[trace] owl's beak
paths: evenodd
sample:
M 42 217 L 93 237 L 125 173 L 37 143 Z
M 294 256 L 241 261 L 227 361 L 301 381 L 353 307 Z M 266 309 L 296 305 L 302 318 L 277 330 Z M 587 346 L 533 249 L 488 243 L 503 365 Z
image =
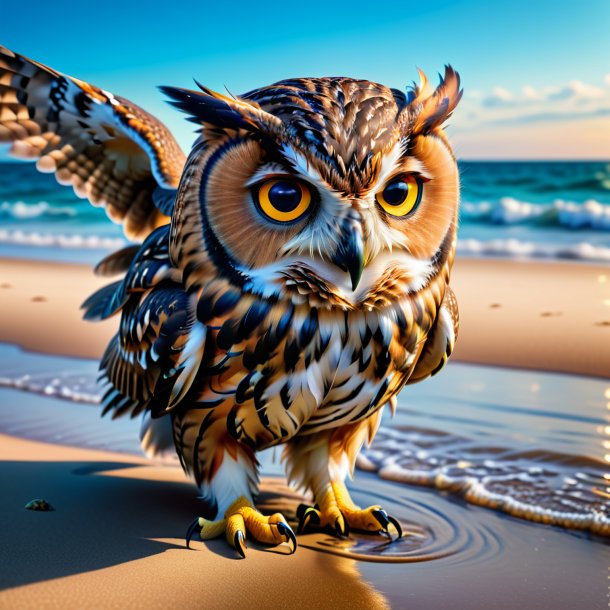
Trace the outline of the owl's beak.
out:
M 351 278 L 352 290 L 356 289 L 362 276 L 364 265 L 364 246 L 361 216 L 356 210 L 351 209 L 342 224 L 340 232 L 341 240 L 337 249 L 331 261 L 344 271 L 348 272 Z

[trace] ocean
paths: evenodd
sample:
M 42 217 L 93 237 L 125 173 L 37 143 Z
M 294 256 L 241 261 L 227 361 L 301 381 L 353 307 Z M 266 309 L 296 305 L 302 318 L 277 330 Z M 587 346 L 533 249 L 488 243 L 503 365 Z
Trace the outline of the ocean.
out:
M 566 259 L 601 262 L 610 261 L 610 162 L 517 161 L 511 162 L 484 162 L 464 161 L 460 163 L 462 198 L 458 249 L 459 255 L 528 258 Z M 95 262 L 107 252 L 126 244 L 120 228 L 109 221 L 104 212 L 77 198 L 70 188 L 58 186 L 53 176 L 38 173 L 31 163 L 0 162 L 0 256 Z

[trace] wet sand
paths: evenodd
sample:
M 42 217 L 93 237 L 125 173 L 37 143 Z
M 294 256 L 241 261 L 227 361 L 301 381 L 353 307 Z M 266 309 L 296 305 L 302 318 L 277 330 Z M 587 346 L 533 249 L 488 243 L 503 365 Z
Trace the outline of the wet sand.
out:
M 459 361 L 605 377 L 610 374 L 610 271 L 603 267 L 578 263 L 528 262 L 465 258 L 457 260 L 451 284 L 458 297 L 460 308 L 460 334 L 453 359 Z M 113 319 L 98 324 L 81 320 L 80 304 L 91 292 L 113 280 L 94 277 L 90 266 L 0 259 L 0 341 L 23 345 L 28 350 L 93 358 L 100 356 L 119 323 Z

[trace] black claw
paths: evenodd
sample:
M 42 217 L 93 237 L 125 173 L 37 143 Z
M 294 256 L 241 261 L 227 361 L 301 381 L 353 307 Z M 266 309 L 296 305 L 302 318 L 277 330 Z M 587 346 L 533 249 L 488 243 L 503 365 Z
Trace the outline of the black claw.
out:
M 186 536 L 186 547 L 190 549 L 190 542 L 193 535 L 199 526 L 199 517 L 198 517 L 191 523 L 187 531 Z
M 394 517 L 388 515 L 388 519 L 391 524 L 396 528 L 398 534 L 398 538 L 397 539 L 401 538 L 403 534 L 402 528 L 400 524 Z
M 388 525 L 390 524 L 390 520 L 387 514 L 384 510 L 381 509 L 372 511 L 372 515 L 379 523 L 383 531 L 387 531 Z
M 295 535 L 292 529 L 288 524 L 281 522 L 277 523 L 278 530 L 281 535 L 285 536 L 287 542 L 292 543 L 292 547 L 291 554 L 295 552 L 297 547 L 297 540 Z
M 309 524 L 311 515 L 304 514 L 299 521 L 298 527 L 297 528 L 297 532 L 299 535 L 303 533 Z
M 315 524 L 319 524 L 320 520 L 317 511 L 312 507 L 305 507 L 305 511 L 301 511 L 301 514 L 297 531 L 299 534 L 303 533 L 307 526 L 311 523 Z
M 304 513 L 310 508 L 307 504 L 302 503 L 297 507 L 296 511 L 296 515 L 299 520 L 303 519 Z
M 349 526 L 345 520 L 344 521 L 344 528 L 342 531 L 340 524 L 339 518 L 337 518 L 335 522 L 335 529 L 339 537 L 344 538 L 348 537 L 349 531 Z
M 245 552 L 246 547 L 244 533 L 240 530 L 238 530 L 235 535 L 234 540 L 234 544 L 235 548 L 240 555 L 244 558 L 246 557 Z

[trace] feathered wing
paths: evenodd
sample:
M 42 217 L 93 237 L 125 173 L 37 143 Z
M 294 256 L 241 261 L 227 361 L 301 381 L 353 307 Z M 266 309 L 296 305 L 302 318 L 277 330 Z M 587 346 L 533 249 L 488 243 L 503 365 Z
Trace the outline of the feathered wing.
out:
M 443 368 L 454 349 L 459 327 L 459 315 L 457 299 L 451 288 L 447 286 L 444 297 L 435 322 L 427 337 L 414 369 L 409 379 L 408 384 L 416 383 L 436 374 Z
M 75 78 L 67 76 L 0 46 L 0 143 L 10 143 L 9 153 L 16 158 L 36 160 L 39 171 L 54 174 L 61 185 L 72 185 L 78 197 L 89 199 L 94 206 L 103 206 L 111 220 L 122 224 L 128 238 L 141 240 L 157 227 L 168 222 L 173 200 L 172 191 L 177 188 L 185 162 L 185 156 L 169 130 L 158 120 L 131 102 Z
M 128 413 L 134 416 L 146 409 L 151 410 L 154 416 L 165 410 L 182 362 L 187 355 L 184 351 L 195 322 L 194 303 L 181 284 L 179 271 L 172 266 L 169 257 L 169 225 L 158 228 L 146 239 L 133 258 L 124 278 L 100 289 L 88 298 L 83 305 L 85 319 L 94 320 L 105 319 L 121 311 L 120 330 L 111 341 L 101 361 L 102 378 L 111 385 L 103 398 L 104 413 L 111 411 L 114 417 Z

